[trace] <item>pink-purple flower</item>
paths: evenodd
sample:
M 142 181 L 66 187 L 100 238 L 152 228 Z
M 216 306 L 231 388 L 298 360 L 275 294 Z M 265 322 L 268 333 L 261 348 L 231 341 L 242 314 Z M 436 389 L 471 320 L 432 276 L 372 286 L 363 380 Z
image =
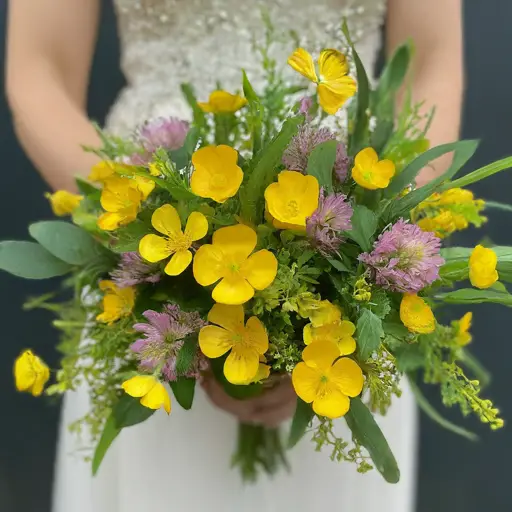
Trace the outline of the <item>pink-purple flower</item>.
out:
M 323 253 L 328 255 L 335 253 L 344 239 L 342 235 L 343 232 L 351 229 L 351 220 L 353 212 L 352 207 L 344 194 L 331 194 L 325 197 L 323 189 L 320 192 L 318 208 L 313 212 L 312 216 L 306 219 L 306 228 L 307 234 L 311 242 Z
M 166 304 L 161 313 L 149 309 L 142 314 L 149 322 L 135 324 L 133 328 L 144 335 L 130 346 L 131 350 L 136 353 L 141 369 L 147 371 L 152 371 L 159 367 L 166 378 L 170 381 L 175 381 L 179 376 L 198 377 L 200 371 L 206 369 L 207 363 L 197 347 L 190 368 L 184 373 L 180 373 L 176 365 L 179 352 L 183 346 L 186 337 L 197 332 L 206 325 L 197 312 L 184 312 L 175 304 Z
M 160 280 L 161 274 L 157 266 L 149 264 L 143 260 L 141 256 L 136 252 L 127 252 L 122 254 L 120 263 L 119 263 L 117 268 L 110 273 L 111 277 L 114 282 L 119 288 L 123 288 L 140 284 L 145 282 L 150 283 L 155 283 Z
M 309 157 L 314 148 L 323 143 L 332 140 L 336 140 L 336 136 L 327 128 L 316 129 L 308 123 L 304 123 L 299 129 L 297 135 L 294 136 L 289 145 L 283 154 L 282 161 L 288 170 L 293 170 L 305 173 L 306 171 Z M 337 144 L 335 163 L 333 169 L 334 175 L 338 182 L 343 183 L 347 176 L 349 161 L 345 147 L 343 143 L 339 142 Z
M 150 153 L 154 153 L 157 149 L 162 148 L 168 150 L 176 150 L 182 147 L 185 141 L 189 128 L 189 123 L 173 117 L 165 118 L 161 117 L 147 123 L 139 130 L 139 138 L 142 145 L 145 150 Z
M 364 253 L 359 256 L 359 260 L 365 263 L 370 268 L 376 283 L 389 290 L 405 293 L 416 293 L 437 280 L 439 276 L 439 268 L 444 264 L 444 260 L 440 255 L 441 240 L 432 233 L 423 231 L 416 225 L 399 219 L 391 228 L 380 235 L 371 253 Z

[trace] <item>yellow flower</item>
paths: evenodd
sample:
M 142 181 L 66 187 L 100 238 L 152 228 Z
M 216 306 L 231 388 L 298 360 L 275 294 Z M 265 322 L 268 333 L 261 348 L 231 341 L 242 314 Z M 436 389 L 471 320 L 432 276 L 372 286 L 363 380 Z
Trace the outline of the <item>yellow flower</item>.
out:
M 318 207 L 319 195 L 319 185 L 317 180 L 314 176 L 304 175 L 295 171 L 281 171 L 278 176 L 278 182 L 270 184 L 266 189 L 264 194 L 268 211 L 273 219 L 274 226 L 278 228 L 289 229 L 304 231 L 306 226 L 306 218 L 310 216 Z
M 14 366 L 14 374 L 16 387 L 18 391 L 26 391 L 37 397 L 42 394 L 44 387 L 50 376 L 50 372 L 48 366 L 37 356 L 30 350 L 25 350 L 16 360 Z
M 242 108 L 247 104 L 247 100 L 243 97 L 237 94 L 232 94 L 222 90 L 216 90 L 211 93 L 209 97 L 209 101 L 205 103 L 203 102 L 198 102 L 199 107 L 206 113 L 223 114 L 230 113 L 234 113 Z
M 71 193 L 65 190 L 59 190 L 52 194 L 47 193 L 45 196 L 50 202 L 51 207 L 53 212 L 56 216 L 60 216 L 71 215 L 74 211 L 79 205 L 83 198 L 83 196 L 81 195 Z
M 327 341 L 334 343 L 338 348 L 341 356 L 348 355 L 353 353 L 356 348 L 356 343 L 353 337 L 356 329 L 352 322 L 345 320 L 341 320 L 341 312 L 340 318 L 332 322 L 314 327 L 312 323 L 308 324 L 304 327 L 303 334 L 304 343 L 308 345 L 314 342 Z
M 209 198 L 219 203 L 223 203 L 229 198 L 235 196 L 243 180 L 243 170 L 237 165 L 238 157 L 238 152 L 234 149 L 226 145 L 220 145 L 218 146 L 209 146 L 198 149 L 192 156 L 192 161 L 194 168 L 190 182 L 192 192 L 199 197 Z
M 485 289 L 491 287 L 499 278 L 496 268 L 497 264 L 497 254 L 491 249 L 486 248 L 481 245 L 477 245 L 474 250 L 473 250 L 469 259 L 469 276 L 471 284 L 475 287 L 481 289 Z
M 209 325 L 202 328 L 199 333 L 199 346 L 204 355 L 210 358 L 217 358 L 229 352 L 224 364 L 224 374 L 227 380 L 233 384 L 246 384 L 255 380 L 260 370 L 260 357 L 268 350 L 268 339 L 266 331 L 260 320 L 255 316 L 250 317 L 244 326 L 244 308 L 240 305 L 235 306 L 220 304 L 215 304 L 208 314 L 208 321 L 214 325 Z
M 414 294 L 405 294 L 402 299 L 400 307 L 400 318 L 402 322 L 411 332 L 416 333 L 427 334 L 433 332 L 435 329 L 435 317 L 429 305 L 420 297 Z
M 319 76 L 317 76 L 312 56 L 304 48 L 297 48 L 288 59 L 288 64 L 295 70 L 311 81 L 317 84 L 317 88 L 320 106 L 329 114 L 333 115 L 340 109 L 347 100 L 355 94 L 357 87 L 355 80 L 347 75 L 348 71 L 348 66 L 345 55 L 334 49 L 326 49 L 321 52 L 318 60 L 319 72 Z
M 472 321 L 472 312 L 467 312 L 458 322 L 454 322 L 457 329 L 456 340 L 457 344 L 461 346 L 465 346 L 471 342 L 472 338 L 471 334 L 468 332 L 471 327 Z
M 136 398 L 141 398 L 140 403 L 145 407 L 156 410 L 163 407 L 167 414 L 170 414 L 171 408 L 171 404 L 169 395 L 164 385 L 152 376 L 135 376 L 124 382 L 123 381 L 122 387 L 127 394 Z
M 89 181 L 103 183 L 108 180 L 108 179 L 118 175 L 133 176 L 134 166 L 112 161 L 107 160 L 96 163 L 92 168 L 90 173 L 88 177 Z
M 474 198 L 473 193 L 469 190 L 464 189 L 460 188 L 454 188 L 445 191 L 440 195 L 439 200 L 439 204 L 444 205 L 460 204 L 469 203 L 473 202 Z
M 371 190 L 382 189 L 387 187 L 395 173 L 395 164 L 390 160 L 379 160 L 376 152 L 372 147 L 367 147 L 359 152 L 356 156 L 354 162 L 354 166 L 352 170 L 352 176 L 356 183 L 362 187 Z
M 118 288 L 115 283 L 109 280 L 104 280 L 99 283 L 100 289 L 105 292 L 103 299 L 103 312 L 96 317 L 97 321 L 110 324 L 131 313 L 135 302 L 135 289 L 131 287 Z
M 154 228 L 165 236 L 150 234 L 143 237 L 139 245 L 139 251 L 142 257 L 152 263 L 160 261 L 172 256 L 165 268 L 167 275 L 175 276 L 184 272 L 191 262 L 193 257 L 191 250 L 192 243 L 206 236 L 208 229 L 208 222 L 205 216 L 199 212 L 192 212 L 188 218 L 184 232 L 182 231 L 180 218 L 175 208 L 171 204 L 166 204 L 154 211 L 151 221 Z
M 247 226 L 241 224 L 222 228 L 213 233 L 212 244 L 205 244 L 198 249 L 193 262 L 193 271 L 196 281 L 203 286 L 209 286 L 221 280 L 213 290 L 212 297 L 217 303 L 236 305 L 243 304 L 252 298 L 255 290 L 262 290 L 268 287 L 273 281 L 277 273 L 277 259 L 270 251 L 263 249 L 251 254 L 257 245 L 257 235 L 255 231 Z
M 302 353 L 303 362 L 298 363 L 292 373 L 292 383 L 297 394 L 304 402 L 313 403 L 313 409 L 316 414 L 330 418 L 337 418 L 346 414 L 350 407 L 350 397 L 356 397 L 361 393 L 364 381 L 362 371 L 355 361 L 346 357 L 338 359 L 333 365 L 334 361 L 339 357 L 339 352 L 335 345 L 329 342 L 318 341 L 307 346 Z

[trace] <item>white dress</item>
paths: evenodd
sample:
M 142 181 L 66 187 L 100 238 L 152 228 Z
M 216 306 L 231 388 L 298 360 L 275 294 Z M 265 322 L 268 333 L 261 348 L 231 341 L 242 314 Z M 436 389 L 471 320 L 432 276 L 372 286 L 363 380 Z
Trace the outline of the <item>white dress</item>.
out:
M 251 512 L 332 510 L 346 512 L 412 512 L 414 505 L 416 419 L 412 396 L 408 389 L 380 422 L 400 465 L 402 478 L 398 485 L 387 484 L 375 470 L 365 475 L 359 475 L 352 464 L 331 462 L 328 453 L 317 453 L 309 439 L 305 438 L 289 455 L 292 473 L 281 472 L 273 481 L 261 477 L 256 485 L 243 486 L 237 472 L 229 467 L 237 433 L 236 421 L 210 404 L 199 388 L 192 411 L 183 411 L 176 402 L 169 417 L 160 409 L 146 423 L 124 430 L 114 443 L 96 477 L 92 478 L 89 464 L 82 461 L 74 436 L 67 432 L 66 425 L 83 414 L 87 406 L 87 390 L 66 395 L 58 456 L 53 512 L 141 512 L 158 511 L 181 512 Z M 188 108 L 182 99 L 179 86 L 185 80 L 194 84 L 199 99 L 204 101 L 219 79 L 223 88 L 233 92 L 240 87 L 240 68 L 244 68 L 257 89 L 260 78 L 259 66 L 252 49 L 253 36 L 262 39 L 261 7 L 267 9 L 279 33 L 293 31 L 310 47 L 339 47 L 340 21 L 346 16 L 359 52 L 368 70 L 372 70 L 380 42 L 380 29 L 385 11 L 384 1 L 374 0 L 116 0 L 122 46 L 122 63 L 129 85 L 121 94 L 109 116 L 108 129 L 121 134 L 129 134 L 139 123 L 152 117 L 170 115 L 189 117 Z M 284 67 L 290 47 L 275 47 L 275 57 Z M 341 419 L 340 428 L 350 437 Z

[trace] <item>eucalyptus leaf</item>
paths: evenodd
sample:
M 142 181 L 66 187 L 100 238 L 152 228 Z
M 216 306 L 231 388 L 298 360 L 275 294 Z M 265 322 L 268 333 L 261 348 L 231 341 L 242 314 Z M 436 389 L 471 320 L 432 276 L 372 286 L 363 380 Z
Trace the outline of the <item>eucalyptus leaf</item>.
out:
M 358 353 L 362 361 L 369 358 L 373 352 L 379 348 L 381 342 L 381 338 L 384 337 L 384 333 L 381 319 L 371 311 L 363 308 L 357 322 L 357 331 L 356 329 Z
M 400 472 L 395 458 L 380 428 L 376 422 L 373 415 L 359 398 L 351 398 L 350 409 L 345 416 L 347 424 L 355 438 L 368 452 L 377 469 L 388 483 L 397 483 L 400 479 Z
M 352 223 L 352 229 L 346 232 L 346 235 L 360 246 L 363 251 L 370 251 L 372 246 L 372 240 L 378 225 L 378 218 L 375 212 L 374 212 L 365 206 L 361 205 L 357 205 L 354 209 L 351 221 Z
M 0 269 L 8 272 L 16 276 L 28 279 L 45 279 L 63 275 L 69 272 L 73 267 L 69 264 L 57 258 L 38 243 L 25 241 L 2 241 L 0 244 Z
M 330 140 L 316 146 L 311 153 L 308 160 L 307 169 L 307 174 L 316 177 L 320 186 L 320 187 L 325 189 L 328 193 L 333 193 L 333 169 L 336 158 L 336 154 L 338 142 L 335 140 Z
M 299 398 L 297 398 L 297 405 L 290 430 L 288 440 L 288 449 L 293 448 L 303 437 L 308 427 L 312 421 L 315 415 L 310 404 L 305 402 Z
M 195 391 L 196 379 L 192 378 L 184 377 L 178 377 L 178 379 L 169 383 L 176 399 L 181 406 L 182 407 L 187 410 L 191 409 L 193 402 Z
M 62 221 L 43 221 L 29 225 L 29 234 L 44 248 L 59 259 L 71 265 L 82 266 L 87 264 L 99 256 L 100 246 L 85 230 L 70 223 Z
M 512 295 L 504 292 L 491 289 L 486 289 L 482 290 L 471 288 L 465 288 L 439 294 L 434 297 L 447 303 L 460 304 L 494 303 L 501 304 L 512 308 Z

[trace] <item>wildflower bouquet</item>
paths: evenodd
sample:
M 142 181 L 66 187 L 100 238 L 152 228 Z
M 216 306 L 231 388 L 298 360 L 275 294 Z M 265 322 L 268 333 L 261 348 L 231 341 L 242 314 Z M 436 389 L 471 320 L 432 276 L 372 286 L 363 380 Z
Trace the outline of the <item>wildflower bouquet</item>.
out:
M 373 414 L 385 414 L 394 398 L 400 396 L 402 379 L 409 378 L 421 407 L 444 426 L 469 438 L 473 434 L 444 420 L 424 399 L 414 382 L 421 376 L 426 383 L 438 384 L 445 406 L 459 405 L 464 415 L 472 412 L 494 429 L 504 425 L 491 401 L 480 397 L 480 367 L 469 354 L 471 312 L 448 325 L 439 324 L 433 312 L 444 303 L 467 304 L 489 302 L 512 306 L 512 297 L 500 281 L 512 281 L 512 247 L 441 248 L 441 240 L 456 230 L 483 223 L 484 203 L 463 187 L 512 166 L 511 157 L 453 179 L 477 148 L 476 141 L 461 141 L 429 149 L 425 134 L 427 121 L 407 98 L 402 112 L 395 110 L 395 96 L 405 78 L 411 52 L 407 44 L 398 49 L 373 90 L 348 33 L 346 53 L 327 48 L 319 54 L 316 68 L 313 56 L 300 47 L 291 54 L 287 63 L 313 85 L 289 85 L 276 62 L 265 60 L 268 83 L 258 94 L 242 72 L 243 95 L 217 90 L 203 103 L 196 101 L 191 85 L 182 87 L 193 111 L 193 123 L 163 118 L 144 125 L 130 141 L 102 134 L 103 148 L 93 150 L 103 159 L 92 170 L 88 181 L 77 179 L 80 196 L 61 190 L 49 196 L 55 215 L 71 215 L 72 221 L 41 221 L 30 226 L 31 242 L 8 241 L 0 243 L 0 268 L 25 278 L 42 279 L 66 274 L 63 300 L 56 303 L 48 296 L 29 301 L 28 307 L 45 307 L 60 316 L 53 324 L 62 331 L 62 364 L 47 394 L 63 393 L 87 382 L 92 400 L 89 413 L 70 427 L 79 432 L 85 426 L 97 443 L 92 462 L 94 473 L 120 430 L 146 420 L 159 408 L 171 413 L 170 389 L 180 407 L 191 408 L 198 377 L 210 371 L 229 394 L 240 399 L 261 394 L 281 377 L 290 375 L 297 395 L 297 409 L 288 432 L 243 424 L 233 461 L 246 479 L 254 479 L 259 469 L 272 473 L 285 461 L 285 448 L 291 448 L 309 431 L 319 449 L 330 444 L 333 459 L 353 461 L 362 473 L 375 466 L 388 482 L 398 482 L 399 468 Z M 51 374 L 45 364 L 29 350 L 15 361 L 16 388 L 39 396 Z M 421 188 L 414 187 L 417 174 L 430 162 L 447 153 L 453 153 L 453 162 L 443 175 Z M 348 442 L 336 438 L 332 421 L 343 416 L 353 436 Z

